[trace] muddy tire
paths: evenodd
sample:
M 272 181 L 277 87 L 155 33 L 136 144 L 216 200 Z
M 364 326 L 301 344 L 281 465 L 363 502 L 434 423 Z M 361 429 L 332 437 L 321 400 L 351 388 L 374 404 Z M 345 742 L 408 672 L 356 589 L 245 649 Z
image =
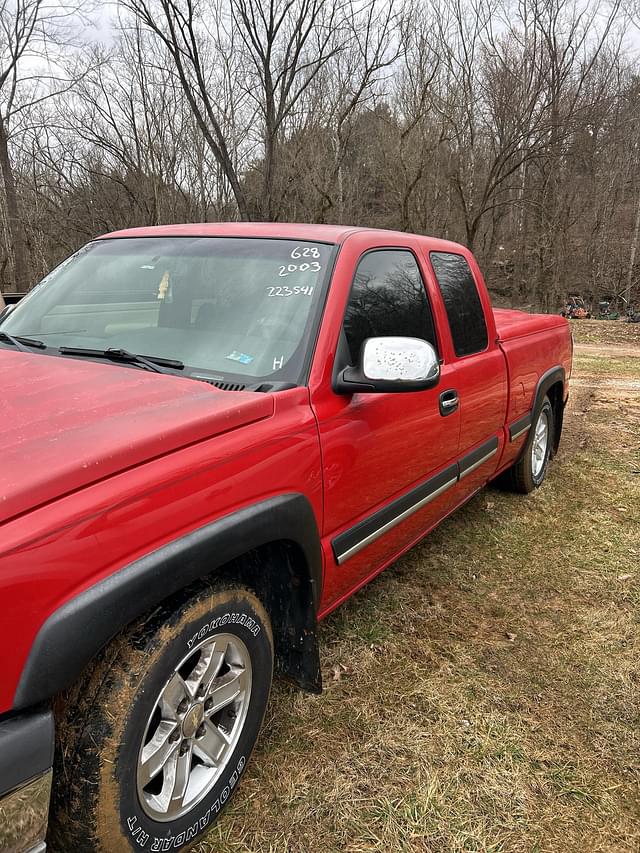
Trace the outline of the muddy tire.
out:
M 57 703 L 56 730 L 60 734 L 56 747 L 51 820 L 48 841 L 50 853 L 122 853 L 134 850 L 187 850 L 211 827 L 236 788 L 257 739 L 270 693 L 273 667 L 273 640 L 268 616 L 255 594 L 243 588 L 212 588 L 176 598 L 115 639 L 75 687 Z
M 541 408 L 530 429 L 522 454 L 516 463 L 504 473 L 500 479 L 500 485 L 509 490 L 524 494 L 528 494 L 541 485 L 545 478 L 553 445 L 554 435 L 554 422 L 553 411 L 549 398 L 545 397 Z

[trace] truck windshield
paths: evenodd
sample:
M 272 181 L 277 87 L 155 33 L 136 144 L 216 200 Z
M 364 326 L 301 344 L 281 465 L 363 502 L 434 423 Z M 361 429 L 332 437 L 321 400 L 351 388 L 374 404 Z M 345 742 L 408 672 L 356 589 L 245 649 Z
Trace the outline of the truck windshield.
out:
M 68 347 L 96 350 L 118 350 L 181 362 L 186 366 L 182 373 L 203 378 L 248 381 L 268 380 L 300 383 L 304 378 L 335 247 L 326 244 L 275 239 L 199 237 L 142 237 L 105 239 L 87 245 L 47 275 L 2 323 L 2 332 L 44 341 L 49 352 Z

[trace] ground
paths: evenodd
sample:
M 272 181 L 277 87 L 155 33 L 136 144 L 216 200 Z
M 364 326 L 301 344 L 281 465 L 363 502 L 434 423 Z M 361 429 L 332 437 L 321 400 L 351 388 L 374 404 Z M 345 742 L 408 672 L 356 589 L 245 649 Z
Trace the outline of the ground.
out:
M 319 631 L 325 688 L 322 696 L 309 696 L 279 683 L 275 686 L 260 743 L 236 797 L 206 841 L 195 848 L 201 853 L 322 853 L 491 851 L 509 853 L 620 853 L 640 850 L 640 326 L 619 322 L 574 321 L 576 343 L 575 373 L 562 448 L 543 487 L 526 498 L 487 488 L 412 551 L 325 621 Z

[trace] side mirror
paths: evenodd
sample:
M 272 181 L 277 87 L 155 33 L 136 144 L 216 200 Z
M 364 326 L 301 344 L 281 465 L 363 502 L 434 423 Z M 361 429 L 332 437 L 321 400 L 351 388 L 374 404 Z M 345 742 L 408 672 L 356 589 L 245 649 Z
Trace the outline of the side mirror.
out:
M 433 346 L 425 340 L 416 338 L 393 336 L 366 339 L 361 350 L 359 365 L 354 367 L 347 367 L 338 375 L 335 389 L 337 393 L 347 394 L 360 393 L 417 391 L 433 388 L 440 380 L 440 368 L 438 356 Z

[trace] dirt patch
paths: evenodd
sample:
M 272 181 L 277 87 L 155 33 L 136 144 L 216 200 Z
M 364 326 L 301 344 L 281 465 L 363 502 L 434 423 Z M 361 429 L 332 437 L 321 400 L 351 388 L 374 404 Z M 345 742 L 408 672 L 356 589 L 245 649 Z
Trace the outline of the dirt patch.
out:
M 575 343 L 592 343 L 597 345 L 612 344 L 620 344 L 624 346 L 640 346 L 640 323 L 632 324 L 623 320 L 613 321 L 585 320 L 572 320 L 570 324 Z
M 611 357 L 624 358 L 635 358 L 640 359 L 640 339 L 638 346 L 627 346 L 619 344 L 614 344 L 592 343 L 588 344 L 584 343 L 575 343 L 575 351 L 576 355 L 593 355 L 607 358 Z

